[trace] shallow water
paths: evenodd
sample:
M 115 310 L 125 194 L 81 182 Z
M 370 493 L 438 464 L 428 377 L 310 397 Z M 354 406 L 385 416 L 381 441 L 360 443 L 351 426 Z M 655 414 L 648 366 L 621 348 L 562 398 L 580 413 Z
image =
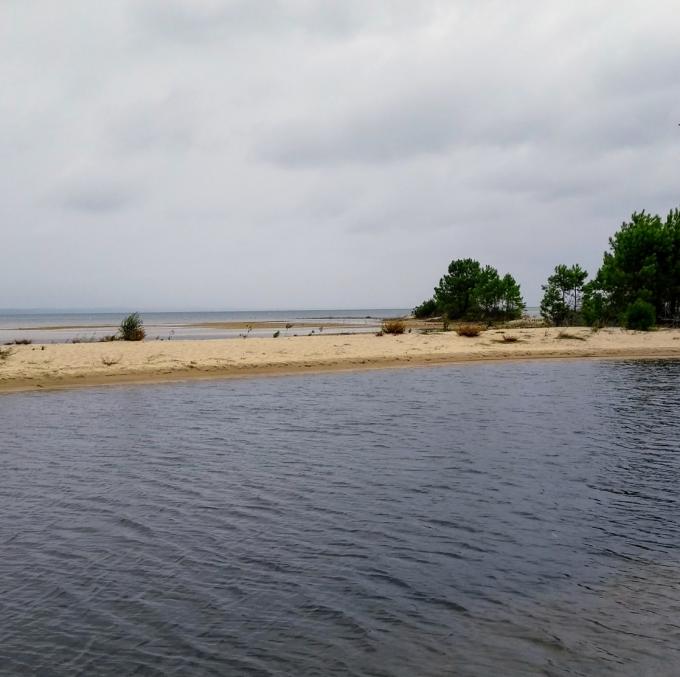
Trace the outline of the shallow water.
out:
M 305 335 L 314 329 L 317 333 L 320 329 L 326 333 L 375 331 L 380 325 L 382 318 L 408 315 L 409 309 L 316 309 L 310 310 L 254 311 L 160 312 L 148 312 L 140 313 L 144 322 L 148 340 L 166 340 L 238 338 L 245 333 L 245 329 L 227 329 L 192 325 L 226 322 L 250 323 L 274 321 L 295 324 L 318 323 L 318 327 L 298 326 L 284 332 L 288 335 Z M 30 340 L 35 343 L 61 343 L 75 341 L 93 341 L 116 333 L 121 322 L 128 313 L 120 312 L 62 312 L 6 311 L 0 310 L 0 344 L 17 340 Z M 273 329 L 254 329 L 249 332 L 248 336 L 272 337 Z
M 573 362 L 499 364 L 7 395 L 0 398 L 0 674 L 81 675 L 676 675 L 680 665 L 680 415 L 680 362 Z

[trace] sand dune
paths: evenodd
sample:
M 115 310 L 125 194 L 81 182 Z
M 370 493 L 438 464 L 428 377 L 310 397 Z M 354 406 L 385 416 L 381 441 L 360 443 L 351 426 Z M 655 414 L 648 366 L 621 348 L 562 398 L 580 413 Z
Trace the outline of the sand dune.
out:
M 12 391 L 132 382 L 148 382 L 197 378 L 220 378 L 275 374 L 441 364 L 477 360 L 609 357 L 680 357 L 680 329 L 644 333 L 609 328 L 596 332 L 581 328 L 567 330 L 569 338 L 560 338 L 560 329 L 539 329 L 489 330 L 474 338 L 459 337 L 455 332 L 424 334 L 412 332 L 401 336 L 349 335 L 207 340 L 203 341 L 161 341 L 64 344 L 13 346 L 10 355 L 0 361 L 0 391 Z M 503 335 L 517 337 L 516 343 L 503 342 Z

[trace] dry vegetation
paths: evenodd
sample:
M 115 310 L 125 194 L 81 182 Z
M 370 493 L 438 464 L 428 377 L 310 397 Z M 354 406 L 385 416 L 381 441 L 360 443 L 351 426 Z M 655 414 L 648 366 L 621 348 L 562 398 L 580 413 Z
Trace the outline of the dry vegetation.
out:
M 522 340 L 518 337 L 513 335 L 502 335 L 502 337 L 494 340 L 494 342 L 507 344 L 520 342 Z
M 468 324 L 462 324 L 458 325 L 455 329 L 456 333 L 460 336 L 471 337 L 477 337 L 486 328 L 480 324 L 474 324 L 470 323 Z
M 567 340 L 573 340 L 586 341 L 588 337 L 581 335 L 576 334 L 563 330 L 558 333 L 557 338 Z
M 0 362 L 4 362 L 5 361 L 14 354 L 14 348 L 10 347 L 6 348 L 0 348 Z
M 404 321 L 400 319 L 392 319 L 390 320 L 384 320 L 382 326 L 382 332 L 386 334 L 399 335 L 405 333 L 406 325 Z

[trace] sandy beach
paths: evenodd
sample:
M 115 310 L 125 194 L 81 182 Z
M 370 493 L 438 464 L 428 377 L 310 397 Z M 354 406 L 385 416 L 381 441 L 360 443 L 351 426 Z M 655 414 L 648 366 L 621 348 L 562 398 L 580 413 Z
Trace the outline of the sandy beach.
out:
M 680 329 L 662 330 L 648 333 L 609 329 L 593 332 L 585 328 L 564 330 L 542 329 L 489 330 L 474 338 L 459 337 L 455 332 L 424 334 L 413 332 L 399 336 L 349 335 L 235 339 L 196 341 L 148 341 L 137 343 L 121 342 L 11 346 L 9 355 L 0 360 L 0 391 L 4 392 L 121 383 L 139 383 L 204 378 L 218 378 L 431 365 L 470 361 L 522 359 L 589 358 L 625 358 L 680 357 Z M 513 337 L 516 341 L 507 343 L 503 337 Z

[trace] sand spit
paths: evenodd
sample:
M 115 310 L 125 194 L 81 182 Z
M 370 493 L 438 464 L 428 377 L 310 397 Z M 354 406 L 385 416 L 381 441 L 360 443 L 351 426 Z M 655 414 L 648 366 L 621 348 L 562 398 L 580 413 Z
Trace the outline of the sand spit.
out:
M 0 360 L 0 392 L 19 391 L 117 383 L 140 383 L 201 378 L 220 378 L 442 364 L 468 361 L 567 358 L 641 358 L 664 357 L 680 358 L 680 328 L 646 333 L 609 329 L 593 332 L 583 328 L 563 330 L 541 329 L 490 330 L 475 338 L 459 337 L 455 332 L 423 334 L 414 332 L 398 336 L 366 334 L 186 341 L 161 341 L 33 345 L 11 347 L 11 354 Z M 505 342 L 504 337 L 514 337 L 515 342 Z

